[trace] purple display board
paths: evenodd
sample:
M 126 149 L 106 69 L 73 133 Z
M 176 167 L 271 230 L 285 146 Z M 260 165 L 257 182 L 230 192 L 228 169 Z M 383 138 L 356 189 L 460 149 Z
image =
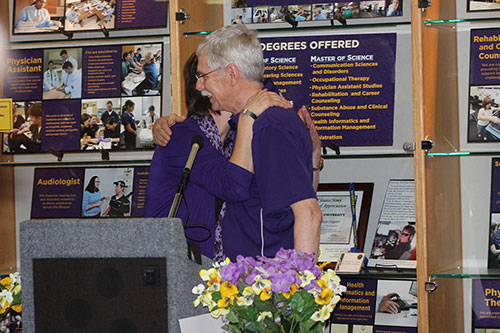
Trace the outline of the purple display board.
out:
M 474 279 L 472 282 L 472 322 L 473 328 L 500 328 L 500 280 L 486 279 Z
M 43 52 L 40 48 L 39 50 L 13 50 L 8 54 L 7 63 L 7 72 L 4 84 L 4 95 L 15 100 L 25 99 L 40 100 L 42 95 L 43 54 Z
M 500 140 L 500 111 L 499 107 L 500 97 L 500 29 L 472 29 L 470 46 L 469 107 L 466 115 L 468 118 L 468 142 L 496 142 Z
M 122 50 L 122 46 L 103 46 L 101 47 L 88 47 L 83 49 L 83 64 L 84 72 L 82 80 L 83 82 L 83 98 L 100 98 L 120 95 L 121 64 Z
M 328 142 L 343 146 L 393 145 L 394 97 L 396 50 L 396 33 L 378 34 L 261 38 L 262 47 L 264 51 L 265 77 L 271 79 L 285 97 L 294 101 L 296 106 L 307 105 L 323 143 Z
M 63 151 L 114 149 L 154 149 L 151 129 L 147 121 L 150 114 L 148 110 L 153 106 L 155 119 L 162 115 L 162 84 L 163 66 L 162 61 L 163 43 L 148 43 L 64 48 L 52 48 L 21 50 L 13 50 L 7 59 L 8 71 L 4 86 L 4 96 L 13 99 L 14 107 L 14 132 L 3 135 L 2 153 L 33 153 L 46 152 L 52 149 Z M 133 115 L 135 130 L 135 144 L 126 147 L 121 122 L 122 115 L 125 105 L 129 105 L 128 115 Z M 33 131 L 33 109 L 42 110 L 37 123 L 37 131 Z M 116 120 L 109 128 L 105 121 L 109 120 L 109 115 L 113 115 Z M 133 133 L 132 129 L 124 129 Z
M 80 216 L 84 168 L 37 168 L 35 170 L 31 216 L 33 218 L 55 218 L 76 217 Z
M 31 215 L 32 219 L 55 218 L 106 217 L 143 217 L 145 190 L 148 181 L 149 167 L 117 167 L 83 168 L 35 168 Z
M 390 280 L 358 279 L 342 277 L 342 284 L 346 286 L 347 290 L 343 295 L 336 307 L 331 317 L 331 321 L 339 330 L 343 327 L 346 331 L 351 327 L 349 331 L 353 331 L 353 327 L 363 326 L 365 329 L 369 327 L 369 332 L 396 332 L 417 333 L 417 293 L 415 280 Z
M 500 255 L 496 253 L 492 249 L 500 250 L 500 178 L 500 158 L 493 158 L 492 161 L 491 192 L 490 211 L 490 236 L 488 246 L 488 268 L 500 268 Z
M 139 35 L 135 30 L 146 28 L 166 28 L 168 15 L 168 1 L 162 0 L 100 0 L 78 1 L 68 0 L 49 3 L 49 4 L 34 3 L 27 5 L 26 0 L 13 0 L 13 34 L 38 34 L 76 32 L 102 30 L 106 32 L 114 30 L 130 30 L 131 34 Z
M 300 22 L 307 21 L 324 21 L 335 20 L 343 24 L 353 19 L 374 19 L 386 17 L 403 16 L 403 11 L 402 0 L 378 0 L 364 1 L 360 0 L 337 2 L 306 0 L 283 0 L 279 1 L 261 0 L 231 0 L 231 23 L 245 23 L 243 24 L 260 23 Z

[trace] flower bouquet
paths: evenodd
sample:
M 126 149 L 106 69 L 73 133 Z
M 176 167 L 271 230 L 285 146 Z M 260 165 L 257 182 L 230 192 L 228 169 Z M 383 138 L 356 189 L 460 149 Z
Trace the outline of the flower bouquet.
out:
M 10 332 L 10 328 L 21 327 L 21 316 L 20 316 L 22 308 L 21 303 L 21 279 L 19 273 L 14 273 L 0 280 L 0 332 Z
M 336 304 L 340 299 L 340 294 L 347 289 L 340 284 L 340 278 L 330 269 L 323 273 L 313 262 L 314 256 L 299 251 L 279 249 L 274 258 L 258 257 L 257 258 L 238 256 L 236 262 L 232 263 L 227 259 L 224 263 L 214 264 L 212 268 L 200 271 L 201 278 L 206 282 L 206 286 L 201 284 L 193 288 L 193 293 L 199 295 L 194 302 L 195 307 L 201 304 L 208 308 L 213 317 L 223 316 L 224 322 L 223 330 L 237 332 L 322 332 L 323 322 L 328 319 Z

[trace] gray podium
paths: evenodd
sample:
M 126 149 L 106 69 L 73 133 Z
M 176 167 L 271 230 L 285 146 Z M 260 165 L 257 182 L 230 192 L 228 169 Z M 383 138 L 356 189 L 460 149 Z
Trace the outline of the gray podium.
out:
M 205 257 L 202 267 L 187 258 L 187 247 L 180 219 L 139 219 L 129 218 L 125 219 L 69 219 L 35 220 L 21 222 L 20 229 L 21 268 L 22 277 L 23 332 L 46 332 L 48 326 L 54 332 L 70 328 L 75 332 L 106 332 L 165 332 L 168 325 L 168 332 L 180 332 L 179 319 L 206 313 L 203 308 L 194 308 L 192 288 L 201 282 L 198 272 L 204 267 L 210 266 L 211 262 Z M 138 287 L 139 295 L 131 296 Z M 53 296 L 54 291 L 61 293 L 62 289 L 62 295 Z

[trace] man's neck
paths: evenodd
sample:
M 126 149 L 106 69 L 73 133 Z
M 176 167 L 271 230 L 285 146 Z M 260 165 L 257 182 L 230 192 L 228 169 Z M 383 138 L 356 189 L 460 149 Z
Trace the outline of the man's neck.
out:
M 238 86 L 239 88 L 236 94 L 237 98 L 234 109 L 233 108 L 233 113 L 236 114 L 240 113 L 243 109 L 243 107 L 247 104 L 248 100 L 260 91 L 263 87 L 263 83 L 250 81 L 246 81 Z

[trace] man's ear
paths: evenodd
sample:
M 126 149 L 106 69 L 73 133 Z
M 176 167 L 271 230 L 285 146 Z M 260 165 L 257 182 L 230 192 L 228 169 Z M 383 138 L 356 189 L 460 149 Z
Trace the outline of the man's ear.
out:
M 229 64 L 226 68 L 230 76 L 232 86 L 235 86 L 237 82 L 241 79 L 242 75 L 238 68 L 235 64 Z

